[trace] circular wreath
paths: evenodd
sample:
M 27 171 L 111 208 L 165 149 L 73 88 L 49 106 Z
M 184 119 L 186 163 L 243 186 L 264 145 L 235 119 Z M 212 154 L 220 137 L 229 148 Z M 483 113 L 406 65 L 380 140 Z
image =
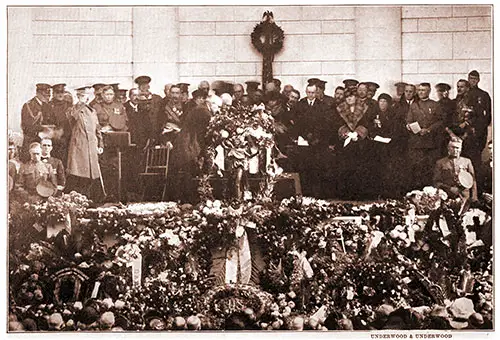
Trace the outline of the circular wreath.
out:
M 261 54 L 265 53 L 269 53 L 276 54 L 282 49 L 285 35 L 283 30 L 277 25 L 273 22 L 264 21 L 256 25 L 251 35 L 251 40 L 253 45 Z

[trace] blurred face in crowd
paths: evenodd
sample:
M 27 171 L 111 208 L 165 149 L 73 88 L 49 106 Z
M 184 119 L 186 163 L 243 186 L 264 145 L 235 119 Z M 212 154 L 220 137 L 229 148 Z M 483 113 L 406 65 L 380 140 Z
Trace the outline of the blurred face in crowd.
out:
M 454 142 L 450 142 L 448 145 L 448 155 L 453 158 L 457 158 L 459 157 L 461 152 L 462 146 L 460 143 Z
M 195 104 L 198 106 L 199 106 L 205 103 L 206 99 L 202 97 L 198 96 L 199 97 L 195 97 L 194 100 Z
M 243 95 L 240 99 L 240 101 L 241 105 L 246 106 L 250 106 L 251 104 L 251 100 L 249 96 L 247 95 Z
M 164 87 L 164 93 L 166 97 L 169 97 L 170 95 L 170 89 L 172 86 L 172 84 L 166 84 Z
M 77 93 L 77 97 L 79 102 L 84 103 L 88 103 L 89 99 L 89 93 L 81 91 L 80 91 L 78 92 Z
M 316 97 L 320 99 L 324 97 L 324 89 L 321 89 L 323 88 L 317 86 Z
M 208 94 L 208 93 L 210 89 L 210 85 L 209 85 L 208 81 L 201 81 L 198 87 L 198 89 L 202 90 L 203 91 Z
M 102 94 L 103 101 L 108 104 L 112 103 L 114 99 L 115 94 L 114 93 L 113 89 L 106 89 Z
M 181 92 L 181 94 L 180 98 L 182 103 L 186 103 L 189 99 L 189 93 L 187 92 Z
M 262 102 L 263 94 L 262 90 L 258 89 L 254 91 L 253 94 L 254 103 L 258 105 L 259 104 Z
M 290 107 L 292 107 L 298 102 L 300 98 L 299 99 L 299 94 L 295 92 L 291 91 L 289 95 L 288 96 L 289 101 L 288 102 Z
M 428 98 L 430 93 L 430 87 L 421 85 L 419 85 L 418 90 L 418 96 L 420 99 L 424 99 L 424 100 Z
M 16 154 L 16 146 L 14 145 L 9 145 L 8 148 L 8 157 L 9 161 L 10 159 L 14 159 Z
M 457 81 L 457 94 L 459 95 L 463 95 L 467 92 L 469 88 L 467 83 L 463 81 L 459 81 L 458 83 Z
M 49 89 L 47 90 L 41 90 L 36 92 L 36 96 L 41 102 L 45 103 L 49 102 L 50 98 L 51 90 Z
M 350 106 L 355 104 L 356 102 L 356 95 L 355 97 L 354 93 L 349 94 L 346 98 L 345 96 L 345 99 L 347 104 L 350 105 Z
M 357 91 L 358 97 L 362 99 L 367 98 L 368 93 L 368 89 L 366 85 L 364 84 L 360 84 L 357 89 Z
M 181 99 L 181 91 L 179 87 L 171 87 L 170 90 L 170 97 L 175 103 L 179 103 Z
M 405 92 L 405 86 L 403 85 L 398 85 L 396 89 L 397 97 L 401 97 Z
M 131 89 L 129 92 L 129 97 L 130 101 L 134 104 L 137 104 L 138 102 L 139 93 L 140 93 L 138 89 Z
M 308 100 L 314 100 L 316 98 L 317 94 L 317 87 L 314 85 L 310 85 L 312 86 L 307 86 L 306 91 L 306 95 Z
M 492 161 L 493 159 L 493 144 L 491 141 L 488 145 L 488 152 L 489 160 Z
M 274 82 L 271 82 L 267 83 L 265 87 L 265 91 L 266 93 L 274 91 L 277 91 L 277 88 L 275 83 Z
M 411 85 L 407 85 L 406 87 L 405 85 L 404 95 L 406 100 L 409 101 L 414 99 L 415 95 L 415 87 Z
M 41 160 L 41 155 L 42 151 L 40 147 L 36 146 L 38 147 L 34 147 L 29 150 L 30 156 L 31 161 L 36 162 L 40 162 Z
M 243 86 L 239 84 L 235 84 L 233 87 L 234 97 L 235 100 L 240 100 L 244 93 L 244 91 Z
M 49 139 L 43 139 L 41 142 L 42 152 L 42 156 L 46 157 L 50 156 L 50 154 L 52 150 L 52 141 Z
M 335 90 L 334 97 L 335 98 L 337 102 L 341 102 L 344 98 L 344 92 L 345 90 L 341 88 L 339 88 Z
M 389 104 L 387 100 L 383 98 L 381 100 L 380 98 L 378 102 L 379 108 L 382 112 L 383 112 L 387 111 L 389 107 Z
M 150 84 L 148 83 L 143 83 L 139 85 L 138 86 L 139 90 L 142 92 L 148 92 L 150 89 Z
M 65 98 L 65 93 L 63 92 L 53 92 L 53 98 L 58 101 L 63 101 Z
M 367 92 L 367 97 L 368 99 L 372 99 L 374 97 L 375 93 L 374 91 L 368 89 Z
M 437 92 L 436 92 L 438 100 L 442 100 L 444 98 L 448 98 L 449 96 L 449 92 L 445 90 L 446 91 L 437 90 Z
M 291 85 L 285 85 L 283 89 L 283 94 L 288 97 L 289 97 L 289 96 L 293 89 L 293 86 Z
M 468 77 L 468 81 L 469 81 L 471 87 L 477 86 L 480 80 L 480 78 L 473 75 L 469 75 Z

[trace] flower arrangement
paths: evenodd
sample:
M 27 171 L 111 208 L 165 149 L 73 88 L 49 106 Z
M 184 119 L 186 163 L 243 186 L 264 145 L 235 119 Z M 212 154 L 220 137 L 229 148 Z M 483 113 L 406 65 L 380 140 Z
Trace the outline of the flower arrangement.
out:
M 448 196 L 443 190 L 428 186 L 423 188 L 422 190 L 414 190 L 406 194 L 406 198 L 410 203 L 414 205 L 418 213 L 423 215 L 428 214 L 433 211 L 437 209 L 441 206 L 441 202 L 447 200 Z
M 82 301 L 84 308 L 92 301 L 100 300 L 95 327 L 107 329 L 119 323 L 126 329 L 177 329 L 192 316 L 199 318 L 203 329 L 220 329 L 226 327 L 225 321 L 238 315 L 260 329 L 296 329 L 295 321 L 303 319 L 305 328 L 322 329 L 329 323 L 323 319 L 320 323 L 309 319 L 323 306 L 327 314 L 336 315 L 335 327 L 362 329 L 374 323 L 378 305 L 389 304 L 396 309 L 433 305 L 437 302 L 421 282 L 433 282 L 441 285 L 450 301 L 464 293 L 460 287 L 471 285 L 470 293 L 476 297 L 475 309 L 488 321 L 492 312 L 491 275 L 493 258 L 491 249 L 485 246 L 461 247 L 467 238 L 463 228 L 484 227 L 491 218 L 480 210 L 472 210 L 460 219 L 443 201 L 424 224 L 406 224 L 408 212 L 414 203 L 393 201 L 356 206 L 351 204 L 333 203 L 304 196 L 262 203 L 209 200 L 196 206 L 162 203 L 92 208 L 67 205 L 65 209 L 76 214 L 75 231 L 65 244 L 60 237 L 46 241 L 28 242 L 28 248 L 16 248 L 10 255 L 11 312 L 23 318 L 62 313 L 65 324 L 77 330 L 79 319 L 76 306 L 67 301 L 48 309 L 44 308 L 52 302 L 52 275 L 64 267 L 77 268 L 87 276 L 91 289 L 97 281 L 102 282 L 94 298 Z M 211 273 L 211 250 L 230 246 L 247 231 L 249 239 L 264 250 L 266 268 L 260 275 L 260 286 L 243 285 L 215 286 Z M 139 285 L 133 283 L 130 263 L 142 257 L 142 273 Z M 432 215 L 436 213 L 446 221 L 451 235 L 445 238 Z M 361 223 L 337 220 L 338 216 L 360 216 Z M 11 224 L 25 218 L 12 214 Z M 465 274 L 471 284 L 462 284 Z M 411 227 L 415 232 L 413 236 L 408 235 Z M 35 209 L 22 209 L 26 214 Z

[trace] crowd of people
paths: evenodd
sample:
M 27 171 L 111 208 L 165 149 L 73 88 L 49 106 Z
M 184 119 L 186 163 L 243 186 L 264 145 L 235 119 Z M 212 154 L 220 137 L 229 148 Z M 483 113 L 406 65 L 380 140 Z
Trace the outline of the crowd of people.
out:
M 34 197 L 75 190 L 97 200 L 116 201 L 118 196 L 116 181 L 117 163 L 116 145 L 110 143 L 109 132 L 130 132 L 131 146 L 125 150 L 125 184 L 122 188 L 130 201 L 138 198 L 143 187 L 138 175 L 144 168 L 146 150 L 154 146 L 169 143 L 173 144 L 170 175 L 173 179 L 180 171 L 195 177 L 194 164 L 205 147 L 206 130 L 211 118 L 225 107 L 263 105 L 274 118 L 278 161 L 285 171 L 299 173 L 304 195 L 353 200 L 401 197 L 406 191 L 432 185 L 442 188 L 451 196 L 474 200 L 485 193 L 491 198 L 492 188 L 492 161 L 482 162 L 481 155 L 487 144 L 491 147 L 493 142 L 487 140 L 489 126 L 491 122 L 491 98 L 487 92 L 479 88 L 480 74 L 474 70 L 456 84 L 457 94 L 454 99 L 449 98 L 451 86 L 442 82 L 434 86 L 439 101 L 428 98 L 433 88 L 430 83 L 410 84 L 397 82 L 395 97 L 385 93 L 377 94 L 378 83 L 345 79 L 330 96 L 325 93 L 326 81 L 316 78 L 309 79 L 303 96 L 299 89 L 289 84 L 282 87 L 279 79 L 274 79 L 261 87 L 259 82 L 249 81 L 245 85 L 219 81 L 202 81 L 190 97 L 187 83 L 165 85 L 163 97 L 150 91 L 151 77 L 141 76 L 135 79 L 136 87 L 129 90 L 120 89 L 118 84 L 96 84 L 76 89 L 76 100 L 63 84 L 36 84 L 36 96 L 23 105 L 21 115 L 23 141 L 17 153 L 15 141 L 9 143 L 9 179 L 13 195 L 22 192 Z M 181 183 L 168 194 L 171 199 L 187 198 Z M 464 180 L 463 171 L 471 175 Z

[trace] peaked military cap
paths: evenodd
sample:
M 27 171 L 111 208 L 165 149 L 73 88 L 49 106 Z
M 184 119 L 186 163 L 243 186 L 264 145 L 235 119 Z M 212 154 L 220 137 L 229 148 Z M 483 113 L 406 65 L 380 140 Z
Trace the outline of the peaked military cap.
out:
M 106 84 L 100 83 L 95 83 L 97 84 L 93 84 L 92 86 L 94 89 L 94 91 L 98 91 L 99 90 L 105 86 L 106 86 Z
M 393 85 L 396 87 L 403 87 L 409 84 L 406 83 L 404 82 L 398 82 Z
M 435 85 L 435 87 L 437 90 L 441 92 L 450 91 L 451 87 L 449 84 L 443 83 L 439 83 Z
M 380 87 L 377 83 L 373 82 L 369 81 L 371 82 L 366 82 L 366 84 L 370 90 L 374 92 Z
M 111 83 L 113 84 L 109 84 L 109 86 L 112 86 L 115 93 L 117 93 L 119 90 L 119 83 Z
M 346 87 L 353 86 L 357 86 L 359 83 L 359 81 L 354 79 L 346 79 L 344 80 L 343 81 L 343 82 Z
M 66 84 L 62 83 L 60 84 L 56 84 L 52 86 L 53 92 L 56 93 L 63 93 L 65 92 L 65 88 Z
M 317 78 L 311 78 L 309 79 L 308 80 L 308 86 L 315 85 L 323 89 L 325 89 L 325 84 L 328 82 Z
M 420 86 L 431 87 L 430 83 L 426 82 L 423 82 L 418 85 Z
M 151 81 L 151 77 L 143 75 L 144 76 L 140 76 L 136 78 L 135 78 L 134 82 L 138 84 L 139 85 L 145 84 L 149 84 Z
M 82 92 L 89 92 L 89 89 L 92 87 L 87 85 L 85 86 L 81 86 L 83 87 L 76 88 L 76 91 L 81 93 Z
M 272 81 L 277 87 L 280 87 L 281 85 L 281 81 L 279 79 L 275 78 L 273 78 Z
M 249 88 L 253 89 L 257 89 L 260 84 L 260 82 L 256 81 L 246 81 L 245 84 L 247 85 L 247 89 Z
M 180 91 L 184 93 L 189 92 L 189 88 L 190 84 L 188 83 L 178 83 L 177 86 L 182 90 Z
M 51 86 L 51 85 L 44 83 L 39 83 L 37 84 L 36 85 L 36 90 L 39 91 L 45 91 L 50 90 Z

